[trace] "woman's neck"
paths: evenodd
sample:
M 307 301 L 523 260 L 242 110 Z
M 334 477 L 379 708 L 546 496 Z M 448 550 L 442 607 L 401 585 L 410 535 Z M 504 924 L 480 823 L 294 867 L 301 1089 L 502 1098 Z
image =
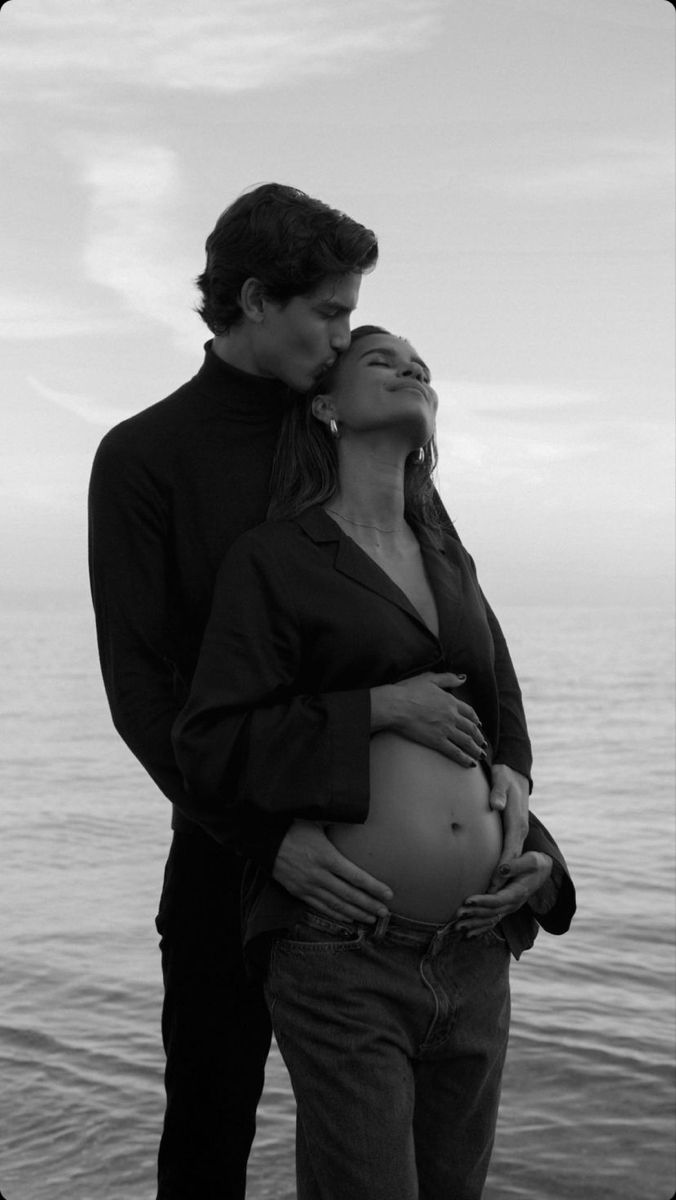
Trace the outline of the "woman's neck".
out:
M 404 518 L 404 458 L 394 455 L 371 452 L 367 454 L 346 454 L 339 451 L 340 463 L 338 489 L 324 507 L 355 540 L 377 547 L 408 543 L 412 534 Z

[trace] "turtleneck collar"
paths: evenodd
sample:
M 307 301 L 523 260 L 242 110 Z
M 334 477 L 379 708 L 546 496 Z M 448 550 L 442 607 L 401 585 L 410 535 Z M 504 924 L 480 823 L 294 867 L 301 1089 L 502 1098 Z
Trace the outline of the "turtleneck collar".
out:
M 254 423 L 277 416 L 290 404 L 295 395 L 287 385 L 281 381 L 249 374 L 224 361 L 213 352 L 211 339 L 205 345 L 205 357 L 202 366 L 194 379 L 200 393 L 211 401 L 230 416 Z

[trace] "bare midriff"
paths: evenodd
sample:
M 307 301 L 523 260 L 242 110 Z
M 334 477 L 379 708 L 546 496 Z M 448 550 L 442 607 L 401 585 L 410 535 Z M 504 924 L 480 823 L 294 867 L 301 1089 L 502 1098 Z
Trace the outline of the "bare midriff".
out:
M 394 897 L 389 906 L 392 911 L 415 919 L 441 923 L 451 919 L 467 896 L 485 893 L 502 848 L 502 823 L 500 815 L 489 808 L 489 785 L 482 767 L 464 768 L 438 752 L 386 731 L 372 736 L 370 752 L 370 812 L 365 824 L 332 824 L 327 831 L 331 840 L 344 855 L 392 889 Z

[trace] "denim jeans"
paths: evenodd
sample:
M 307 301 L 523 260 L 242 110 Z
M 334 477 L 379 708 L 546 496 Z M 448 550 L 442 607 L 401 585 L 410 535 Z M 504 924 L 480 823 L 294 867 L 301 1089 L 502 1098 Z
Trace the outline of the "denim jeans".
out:
M 297 1160 L 298 1200 L 480 1200 L 493 1144 L 509 1025 L 509 949 L 498 932 L 467 940 L 452 925 L 437 926 L 392 915 L 371 928 L 333 921 L 308 910 L 303 921 L 273 943 L 266 989 L 275 1035 L 290 1075 L 297 1103 Z

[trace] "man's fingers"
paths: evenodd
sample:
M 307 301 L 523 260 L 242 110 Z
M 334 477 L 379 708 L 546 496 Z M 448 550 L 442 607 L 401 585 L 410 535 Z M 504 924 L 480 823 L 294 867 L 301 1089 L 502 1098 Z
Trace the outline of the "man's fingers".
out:
M 467 934 L 479 933 L 495 927 L 505 916 L 521 907 L 525 898 L 522 887 L 515 883 L 502 888 L 498 895 L 487 894 L 480 896 L 469 897 L 459 909 L 457 928 Z
M 507 798 L 505 792 L 497 788 L 493 788 L 490 793 L 489 800 L 489 804 L 491 809 L 498 812 L 504 811 L 507 802 Z
M 503 816 L 504 836 L 501 858 L 501 864 L 508 864 L 513 863 L 515 859 L 522 857 L 524 839 L 527 835 L 527 829 L 519 821 L 515 824 L 509 824 L 508 813 Z
M 318 875 L 311 885 L 304 888 L 299 897 L 306 903 L 329 916 L 340 916 L 355 920 L 374 922 L 378 917 L 386 915 L 388 910 L 385 901 L 377 899 L 370 893 L 351 886 L 338 877 L 327 871 Z M 391 899 L 392 893 L 388 889 L 384 889 L 379 885 Z
M 508 843 L 510 839 L 506 835 L 500 859 L 493 873 L 487 895 L 500 889 L 504 889 L 509 882 L 516 880 L 519 876 L 532 873 L 537 864 L 530 851 L 523 853 L 519 842 L 519 848 L 514 851 Z M 513 845 L 517 846 L 518 838 L 513 840 Z
M 292 863 L 277 860 L 274 876 L 283 887 L 298 899 L 328 916 L 371 922 L 387 913 L 387 904 L 394 897 L 391 889 L 343 856 L 330 842 L 323 831 L 316 827 L 314 831 L 310 831 L 312 854 Z
M 505 841 L 501 856 L 493 872 L 487 894 L 491 894 L 505 887 L 513 873 L 512 869 L 516 856 L 512 854 Z
M 330 918 L 357 921 L 363 923 L 374 924 L 380 914 L 372 911 L 367 907 L 344 900 L 339 900 L 328 891 L 326 892 L 309 894 L 301 898 L 308 906 Z M 387 912 L 384 908 L 383 913 Z
M 375 903 L 386 904 L 392 900 L 393 894 L 389 887 L 349 860 L 329 842 L 330 855 L 323 865 L 326 871 L 326 877 L 323 884 L 331 891 L 344 896 L 357 893 L 361 903 L 364 896 Z

